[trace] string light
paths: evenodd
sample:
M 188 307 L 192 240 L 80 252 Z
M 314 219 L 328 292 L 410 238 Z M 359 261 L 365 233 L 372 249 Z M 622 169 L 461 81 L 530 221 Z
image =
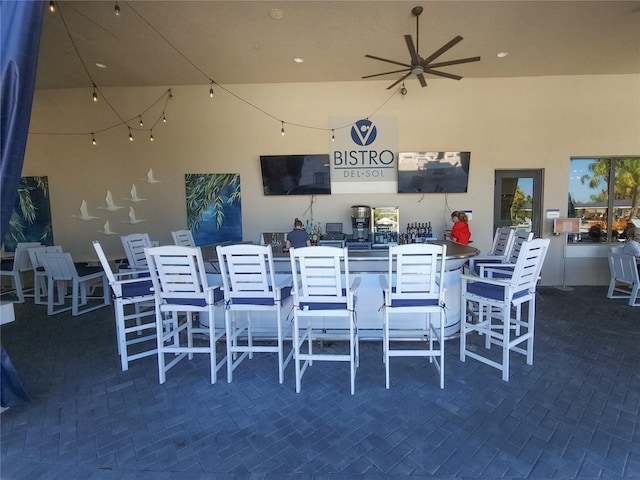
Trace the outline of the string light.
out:
M 49 11 L 52 13 L 56 12 L 55 11 L 55 2 L 52 0 L 49 3 Z
M 140 115 L 139 118 L 139 126 L 141 127 L 145 126 L 144 125 L 143 121 Z
M 150 142 L 153 142 L 154 140 L 153 134 L 151 129 L 150 131 Z
M 245 99 L 227 90 L 224 86 L 218 85 L 222 89 L 233 96 L 238 100 L 259 111 L 273 118 L 273 116 Z M 127 122 L 132 120 L 126 120 L 119 115 L 109 103 L 108 99 L 105 97 L 106 102 L 120 119 L 120 125 L 125 124 L 129 130 L 129 140 L 134 141 L 131 129 Z M 393 94 L 387 99 L 371 113 L 374 114 L 387 104 L 391 100 L 394 95 Z M 98 90 L 96 84 L 92 82 L 93 84 L 93 101 L 98 103 Z M 180 52 L 175 46 L 170 44 L 177 52 L 203 74 L 205 73 L 201 70 Z M 120 8 L 118 0 L 114 0 L 115 2 L 114 10 L 117 16 L 120 12 Z M 294 124 L 297 126 L 305 128 L 312 128 L 318 130 L 327 130 L 321 128 L 305 125 Z M 55 10 L 55 0 L 50 0 L 49 7 L 51 11 Z M 210 83 L 210 96 L 213 96 L 213 85 L 214 81 L 209 77 Z M 173 99 L 172 89 L 168 89 L 167 101 Z M 285 121 L 281 121 L 281 136 L 285 135 L 284 125 Z M 163 123 L 167 123 L 167 120 L 164 109 L 162 115 L 162 119 Z M 404 95 L 406 93 L 403 82 L 402 92 L 396 91 L 394 94 L 400 93 Z M 130 8 L 142 18 L 140 15 L 130 4 L 126 4 Z M 67 29 L 71 42 L 75 44 L 72 36 L 68 29 Z M 332 135 L 332 141 L 335 141 L 334 129 L 331 129 Z M 85 66 L 85 70 L 91 79 L 91 78 Z M 140 116 L 140 123 L 142 126 L 142 120 Z M 92 141 L 94 140 L 94 136 L 92 132 Z M 152 140 L 152 132 L 150 135 L 150 140 Z M 77 47 L 76 52 L 80 56 Z M 84 66 L 84 63 L 81 57 L 80 59 Z M 149 23 L 143 18 L 144 22 Z
M 334 142 L 335 142 L 335 140 L 334 129 L 331 129 L 332 136 L 331 137 L 331 141 Z
M 92 137 L 92 145 L 96 145 L 97 143 L 93 132 L 91 133 Z

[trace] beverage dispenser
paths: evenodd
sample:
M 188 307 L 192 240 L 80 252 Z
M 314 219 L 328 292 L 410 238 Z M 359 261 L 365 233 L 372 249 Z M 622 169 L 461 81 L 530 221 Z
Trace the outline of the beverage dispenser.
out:
M 365 242 L 369 241 L 369 237 L 371 225 L 371 207 L 367 206 L 351 206 L 351 212 L 354 241 Z
M 399 211 L 398 207 L 373 207 L 372 211 L 373 223 L 373 229 L 372 248 L 383 248 L 392 245 L 397 245 L 399 242 Z

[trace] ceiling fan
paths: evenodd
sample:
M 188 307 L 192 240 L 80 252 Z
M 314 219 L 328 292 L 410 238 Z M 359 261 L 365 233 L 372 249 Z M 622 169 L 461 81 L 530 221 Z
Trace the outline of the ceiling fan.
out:
M 423 59 L 419 54 L 419 17 L 423 10 L 421 6 L 415 6 L 411 12 L 416 18 L 416 42 L 415 47 L 411 35 L 404 35 L 411 59 L 411 63 L 409 64 L 387 59 L 367 54 L 365 57 L 405 67 L 406 68 L 362 77 L 363 79 L 392 74 L 397 73 L 406 72 L 396 81 L 386 88 L 391 89 L 396 85 L 403 81 L 411 75 L 415 75 L 423 88 L 427 85 L 424 74 L 435 75 L 456 80 L 460 80 L 463 77 L 436 70 L 436 68 L 479 61 L 480 57 L 472 57 L 455 60 L 433 63 L 432 62 L 461 41 L 464 37 L 457 36 L 427 57 Z

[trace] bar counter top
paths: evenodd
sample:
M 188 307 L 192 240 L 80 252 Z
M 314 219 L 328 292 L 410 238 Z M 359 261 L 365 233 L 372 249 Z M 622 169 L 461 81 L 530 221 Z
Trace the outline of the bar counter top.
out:
M 473 247 L 446 240 L 430 240 L 426 243 L 437 245 L 445 244 L 447 247 L 447 259 L 466 259 L 479 255 L 479 250 Z M 353 249 L 349 250 L 349 260 L 388 260 L 388 248 L 375 248 L 370 250 L 363 250 Z M 289 258 L 289 252 L 283 253 L 274 253 L 274 259 Z

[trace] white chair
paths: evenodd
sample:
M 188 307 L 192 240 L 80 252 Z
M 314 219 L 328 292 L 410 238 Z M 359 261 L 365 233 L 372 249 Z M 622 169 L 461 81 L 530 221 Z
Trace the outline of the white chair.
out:
M 497 264 L 503 265 L 499 267 L 505 270 L 505 275 L 508 276 L 513 268 L 518 258 L 521 249 L 524 242 L 529 241 L 533 239 L 533 233 L 525 230 L 516 230 L 513 234 L 513 239 L 509 247 L 505 252 L 505 255 L 499 258 L 493 259 L 478 257 L 470 259 L 469 266 L 469 273 L 475 273 L 481 276 L 484 276 L 484 268 L 494 268 L 495 270 Z
M 99 241 L 93 241 L 93 245 L 111 287 L 114 303 L 114 308 L 118 353 L 120 357 L 122 371 L 128 370 L 129 362 L 152 355 L 157 354 L 155 314 L 155 298 L 152 288 L 152 280 L 148 277 L 130 278 L 130 273 L 118 273 L 114 274 Z
M 62 253 L 63 251 L 62 247 L 58 245 L 52 246 L 35 246 L 28 249 L 29 258 L 33 268 L 34 300 L 34 304 L 41 305 L 47 305 L 47 275 L 40 258 L 41 254 L 54 253 Z
M 285 356 L 284 337 L 285 326 L 290 333 L 290 320 L 288 316 L 292 310 L 291 281 L 290 277 L 276 285 L 276 279 L 271 245 L 264 246 L 244 244 L 217 247 L 218 260 L 222 276 L 225 310 L 226 339 L 228 360 L 227 365 L 227 381 L 231 382 L 233 378 L 233 370 L 247 357 L 252 358 L 255 352 L 277 352 L 278 360 L 279 384 L 284 383 L 284 371 L 293 356 L 293 348 Z M 276 327 L 276 345 L 257 344 L 255 340 L 258 326 L 268 327 Z M 271 318 L 264 318 L 267 314 Z
M 172 246 L 146 248 L 146 257 L 155 294 L 155 305 L 158 365 L 159 369 L 159 383 L 163 384 L 166 379 L 166 372 L 185 358 L 192 359 L 195 352 L 209 355 L 210 365 L 210 378 L 213 385 L 217 380 L 217 373 L 227 360 L 226 356 L 218 361 L 216 344 L 225 334 L 224 329 L 216 329 L 214 311 L 221 297 L 216 298 L 216 287 L 208 285 L 201 252 L 198 247 Z M 208 326 L 198 326 L 193 313 L 206 313 L 208 320 Z M 193 336 L 203 334 L 207 336 L 207 346 L 197 346 Z
M 293 277 L 294 313 L 293 340 L 296 383 L 296 393 L 301 391 L 301 379 L 307 368 L 315 361 L 342 361 L 350 363 L 351 394 L 355 394 L 355 376 L 359 361 L 359 350 L 355 308 L 356 304 L 356 292 L 360 282 L 360 277 L 356 277 L 349 288 L 350 279 L 347 249 L 325 246 L 290 249 L 291 269 Z M 348 340 L 348 354 L 313 351 L 313 340 L 325 337 L 337 339 Z M 331 318 L 337 318 L 343 320 L 331 323 Z M 307 343 L 306 352 L 301 348 Z M 346 329 L 348 334 L 343 334 Z
M 124 236 L 121 236 L 121 241 L 127 258 L 128 266 L 121 267 L 122 272 L 123 271 L 146 272 L 148 270 L 147 261 L 145 254 L 145 249 L 153 246 L 147 233 L 137 233 Z
M 172 231 L 172 237 L 175 245 L 195 247 L 195 242 L 191 230 L 179 230 L 177 231 Z
M 509 381 L 510 351 L 526 355 L 528 365 L 533 365 L 536 287 L 549 243 L 549 239 L 535 239 L 523 243 L 516 263 L 508 278 L 490 278 L 494 271 L 487 269 L 485 278 L 467 274 L 461 275 L 461 307 L 460 360 L 464 362 L 467 356 L 500 370 L 504 381 Z M 483 337 L 486 351 L 484 355 L 478 350 L 468 349 L 468 336 L 474 332 Z M 492 355 L 488 351 L 493 343 L 501 348 L 501 356 Z M 522 319 L 521 310 L 525 303 L 529 304 L 526 319 Z M 466 313 L 467 311 L 477 311 L 477 317 Z M 502 270 L 499 275 L 504 275 Z
M 14 293 L 17 298 L 19 303 L 24 303 L 25 299 L 25 292 L 23 286 L 22 277 L 22 273 L 33 269 L 28 252 L 28 248 L 41 245 L 40 242 L 23 242 L 17 244 L 13 258 L 9 259 L 2 259 L 0 269 L 0 277 L 10 277 L 12 283 L 10 291 L 5 293 Z
M 479 255 L 470 259 L 469 266 L 470 270 L 474 271 L 475 263 L 484 262 L 506 262 L 511 252 L 514 240 L 515 229 L 507 227 L 501 227 L 496 229 L 491 249 L 487 253 Z
M 444 333 L 445 318 L 444 299 L 444 279 L 446 252 L 446 245 L 416 244 L 389 246 L 389 263 L 388 276 L 380 275 L 379 279 L 384 298 L 383 315 L 383 352 L 386 376 L 386 389 L 390 387 L 390 357 L 427 357 L 439 373 L 440 388 L 444 388 L 444 354 L 445 350 Z M 396 318 L 391 318 L 395 313 L 411 318 L 401 322 Z M 418 342 L 417 348 L 407 348 L 409 342 Z
M 640 299 L 638 298 L 640 289 L 640 280 L 638 270 L 639 267 L 636 258 L 632 255 L 617 253 L 609 253 L 608 257 L 611 276 L 610 282 L 607 294 L 607 298 L 613 299 L 626 298 L 630 306 L 640 306 Z
M 73 316 L 90 312 L 110 304 L 109 288 L 107 278 L 103 270 L 99 267 L 85 267 L 79 273 L 69 253 L 44 253 L 39 256 L 47 275 L 47 312 L 49 316 L 71 310 Z M 89 294 L 99 285 L 101 289 L 101 297 L 93 297 L 99 299 L 100 303 L 89 303 Z M 66 307 L 67 290 L 71 285 L 71 305 Z M 56 290 L 58 294 L 58 302 L 53 301 Z M 57 309 L 56 305 L 61 305 Z

